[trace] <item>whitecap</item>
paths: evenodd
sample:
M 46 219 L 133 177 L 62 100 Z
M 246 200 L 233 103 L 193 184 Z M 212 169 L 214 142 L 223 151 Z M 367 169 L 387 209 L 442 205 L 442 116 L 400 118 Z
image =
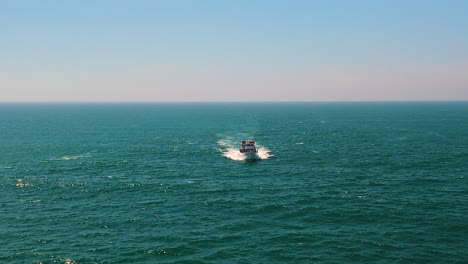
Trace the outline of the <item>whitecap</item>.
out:
M 23 182 L 23 179 L 17 179 L 17 183 L 14 185 L 21 188 L 29 186 L 30 186 L 32 185 L 26 182 Z
M 68 258 L 64 260 L 64 264 L 75 264 L 77 263 L 73 260 L 69 258 Z
M 64 160 L 62 161 L 74 160 L 82 158 L 88 158 L 93 156 L 89 153 L 84 153 L 86 154 L 75 155 L 71 156 L 73 155 L 66 155 L 59 158 L 53 158 L 50 160 Z

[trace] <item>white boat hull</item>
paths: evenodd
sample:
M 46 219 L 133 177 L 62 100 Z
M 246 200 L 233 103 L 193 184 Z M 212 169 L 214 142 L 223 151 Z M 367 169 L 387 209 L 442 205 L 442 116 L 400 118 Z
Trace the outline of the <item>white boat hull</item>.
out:
M 259 159 L 258 155 L 256 154 L 258 153 L 252 152 L 248 152 L 244 153 L 244 154 L 246 158 L 246 160 L 255 160 Z

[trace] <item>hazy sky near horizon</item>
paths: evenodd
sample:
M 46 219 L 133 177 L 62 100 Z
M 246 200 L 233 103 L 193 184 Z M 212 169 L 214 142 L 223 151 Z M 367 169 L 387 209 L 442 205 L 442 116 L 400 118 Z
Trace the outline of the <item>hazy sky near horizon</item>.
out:
M 87 102 L 146 101 L 164 102 L 173 101 L 352 101 L 427 100 L 468 100 L 468 0 L 361 0 L 351 1 L 325 0 L 321 1 L 303 0 L 137 0 L 64 1 L 54 0 L 6 0 L 0 2 L 0 101 L 83 101 Z

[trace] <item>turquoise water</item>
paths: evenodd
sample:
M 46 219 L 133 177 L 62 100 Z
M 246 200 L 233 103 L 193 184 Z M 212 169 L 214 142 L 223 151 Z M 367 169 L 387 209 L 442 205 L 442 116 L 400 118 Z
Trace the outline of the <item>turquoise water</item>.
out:
M 468 263 L 468 103 L 455 103 L 381 103 L 209 104 L 0 104 L 0 263 L 338 263 Z M 255 162 L 244 161 L 235 150 L 243 139 L 256 139 L 262 160 Z

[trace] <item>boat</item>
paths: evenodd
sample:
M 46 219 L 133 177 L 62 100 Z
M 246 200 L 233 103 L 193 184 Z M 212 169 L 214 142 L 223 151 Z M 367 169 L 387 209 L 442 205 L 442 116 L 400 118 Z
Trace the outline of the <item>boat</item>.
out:
M 257 160 L 258 158 L 258 154 L 257 156 L 258 151 L 256 148 L 254 140 L 243 140 L 241 143 L 241 148 L 239 149 L 240 153 L 244 154 L 246 158 L 246 160 Z

